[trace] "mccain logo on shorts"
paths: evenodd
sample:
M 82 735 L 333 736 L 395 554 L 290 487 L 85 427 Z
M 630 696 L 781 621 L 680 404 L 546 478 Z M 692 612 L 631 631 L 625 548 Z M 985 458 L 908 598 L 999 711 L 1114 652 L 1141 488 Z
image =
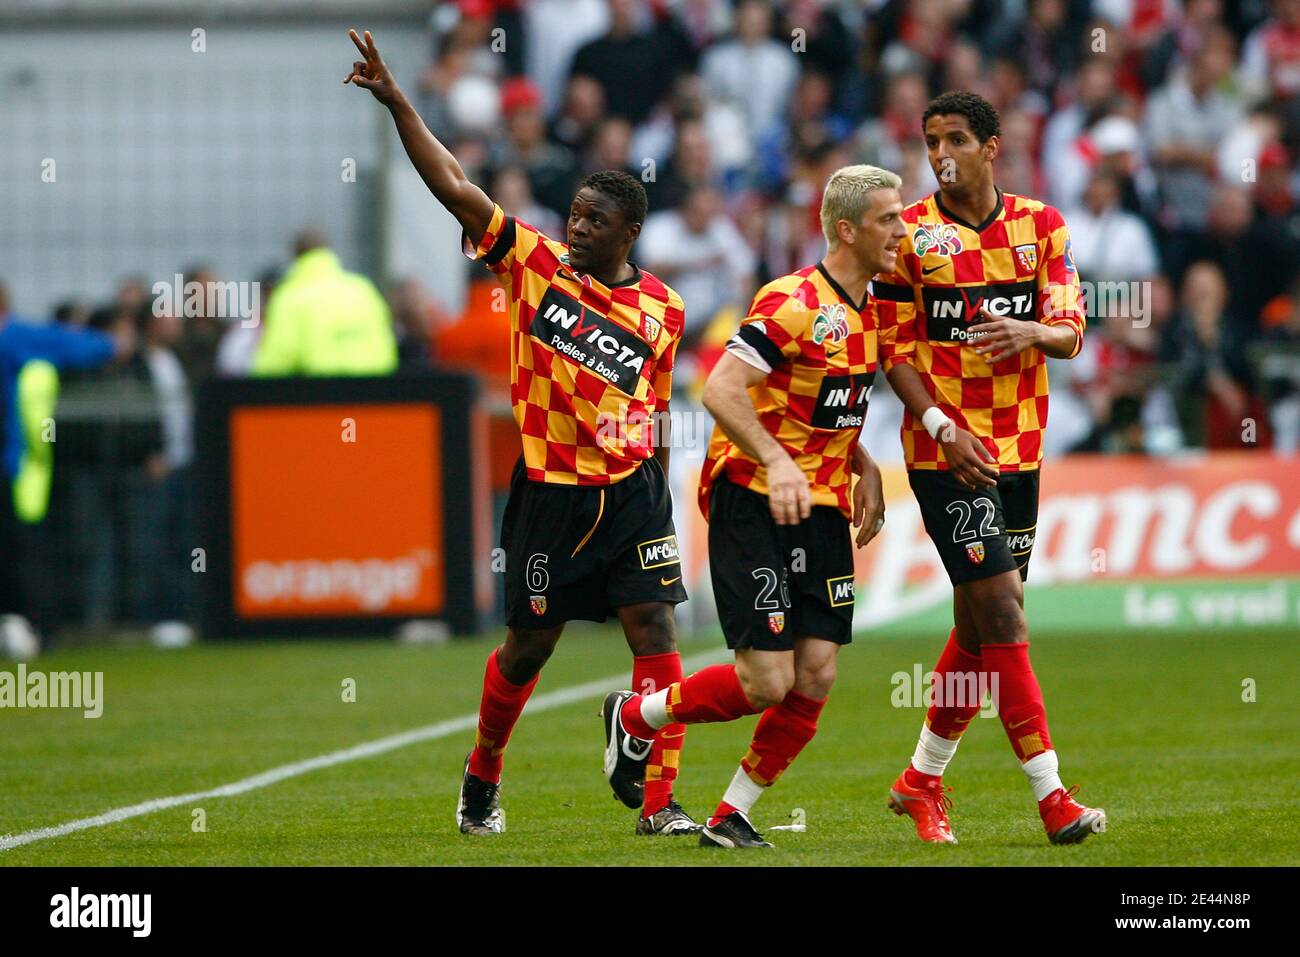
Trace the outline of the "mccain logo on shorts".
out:
M 632 332 L 553 287 L 543 297 L 534 314 L 528 330 L 529 335 L 604 379 L 626 395 L 634 395 L 645 364 L 653 355 L 652 347 Z
M 1007 541 L 1009 548 L 1014 555 L 1019 555 L 1031 551 L 1035 543 L 1035 528 L 1016 532 L 1008 530 Z
M 676 536 L 674 534 L 661 538 L 642 542 L 637 546 L 642 569 L 650 569 L 680 563 L 680 558 Z
M 811 424 L 814 428 L 829 429 L 859 428 L 864 424 L 870 395 L 875 375 L 874 370 L 866 373 L 827 375 L 823 377 L 813 414 Z
M 854 604 L 855 596 L 855 583 L 853 574 L 834 578 L 827 578 L 828 595 L 831 607 L 837 607 Z

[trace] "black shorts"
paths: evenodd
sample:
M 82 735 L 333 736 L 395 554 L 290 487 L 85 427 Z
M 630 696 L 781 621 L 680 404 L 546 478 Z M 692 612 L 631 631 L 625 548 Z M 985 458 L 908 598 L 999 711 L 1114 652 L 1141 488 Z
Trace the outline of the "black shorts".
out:
M 854 600 L 854 563 L 849 522 L 836 507 L 813 506 L 810 517 L 794 527 L 778 525 L 771 516 L 768 497 L 718 477 L 711 496 L 708 539 L 711 576 L 718 612 L 728 649 L 793 650 L 796 637 L 815 637 L 842 644 L 850 643 Z
M 1001 474 L 995 487 L 972 489 L 964 485 L 947 470 L 916 470 L 909 471 L 909 480 L 919 505 L 925 527 L 937 550 L 954 586 L 991 577 L 1012 570 L 1019 570 L 1022 580 L 1027 579 L 1029 563 L 1035 540 L 1038 508 L 1039 470 Z
M 680 603 L 686 600 L 668 485 L 658 461 L 651 457 L 621 482 L 602 487 L 557 485 L 528 481 L 521 457 L 514 470 L 501 530 L 501 544 L 506 556 L 505 610 L 507 626 L 524 629 L 547 629 L 571 620 L 605 621 L 614 608 L 644 602 Z

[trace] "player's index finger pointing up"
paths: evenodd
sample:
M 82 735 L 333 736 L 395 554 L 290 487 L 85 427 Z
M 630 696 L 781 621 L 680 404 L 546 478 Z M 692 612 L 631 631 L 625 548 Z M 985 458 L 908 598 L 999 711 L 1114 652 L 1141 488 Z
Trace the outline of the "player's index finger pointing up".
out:
M 349 29 L 349 36 L 352 41 L 359 51 L 364 56 L 368 56 L 368 51 L 365 44 L 361 40 L 355 29 Z

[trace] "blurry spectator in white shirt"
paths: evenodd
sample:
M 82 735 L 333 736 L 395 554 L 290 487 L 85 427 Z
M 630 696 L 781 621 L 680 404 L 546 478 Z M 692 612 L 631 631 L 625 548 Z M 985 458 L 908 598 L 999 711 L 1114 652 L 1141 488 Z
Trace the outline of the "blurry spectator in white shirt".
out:
M 1062 162 L 1069 163 L 1069 153 L 1076 140 L 1101 117 L 1112 111 L 1116 94 L 1116 66 L 1110 58 L 1091 57 L 1084 60 L 1074 81 L 1074 99 L 1070 104 L 1055 111 L 1045 123 L 1042 139 L 1043 172 L 1049 183 L 1058 179 Z
M 683 347 L 692 349 L 716 314 L 727 306 L 742 305 L 752 291 L 755 257 L 739 230 L 723 210 L 721 197 L 716 189 L 706 187 L 690 190 L 681 208 L 650 214 L 634 250 L 640 264 L 672 286 L 687 305 Z
M 1136 179 L 1141 175 L 1141 134 L 1137 126 L 1126 116 L 1115 114 L 1106 116 L 1081 134 L 1050 169 L 1046 170 L 1051 202 L 1060 209 L 1078 208 L 1083 202 L 1083 195 L 1089 182 L 1097 172 L 1105 170 Z
M 1233 37 L 1224 28 L 1208 31 L 1188 70 L 1152 94 L 1147 103 L 1144 128 L 1152 164 L 1157 173 L 1163 206 L 1161 217 L 1167 227 L 1178 229 L 1203 229 L 1213 187 L 1216 147 L 1236 126 L 1242 114 L 1236 95 L 1225 92 L 1221 85 L 1232 72 L 1235 57 Z
M 798 60 L 790 45 L 771 38 L 772 10 L 766 0 L 742 0 L 737 10 L 736 38 L 713 47 L 704 55 L 701 72 L 710 95 L 722 98 L 736 106 L 746 115 L 750 136 L 762 135 L 772 124 L 781 121 L 799 72 Z
M 1107 170 L 1101 170 L 1095 173 L 1084 194 L 1082 206 L 1067 212 L 1065 217 L 1070 231 L 1072 250 L 1081 276 L 1092 281 L 1116 281 L 1149 280 L 1159 271 L 1159 263 L 1154 242 L 1145 221 L 1121 207 L 1122 185 L 1119 175 Z

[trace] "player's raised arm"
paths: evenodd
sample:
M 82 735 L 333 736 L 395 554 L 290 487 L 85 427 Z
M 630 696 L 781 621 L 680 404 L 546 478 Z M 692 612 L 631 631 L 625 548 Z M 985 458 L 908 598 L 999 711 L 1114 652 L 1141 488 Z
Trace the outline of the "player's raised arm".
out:
M 779 524 L 796 525 L 811 514 L 811 494 L 806 476 L 786 451 L 763 426 L 758 417 L 748 389 L 764 380 L 769 374 L 725 351 L 707 378 L 701 401 L 728 437 L 746 454 L 762 463 L 768 474 L 769 503 L 774 520 Z
M 364 59 L 353 63 L 351 71 L 344 81 L 366 89 L 390 111 L 404 147 L 413 165 L 435 197 L 459 222 L 472 242 L 477 242 L 488 228 L 493 212 L 493 203 L 480 188 L 469 180 L 454 155 L 432 134 L 416 111 L 406 99 L 380 55 L 370 32 L 365 31 L 363 40 L 354 29 L 348 34 Z

